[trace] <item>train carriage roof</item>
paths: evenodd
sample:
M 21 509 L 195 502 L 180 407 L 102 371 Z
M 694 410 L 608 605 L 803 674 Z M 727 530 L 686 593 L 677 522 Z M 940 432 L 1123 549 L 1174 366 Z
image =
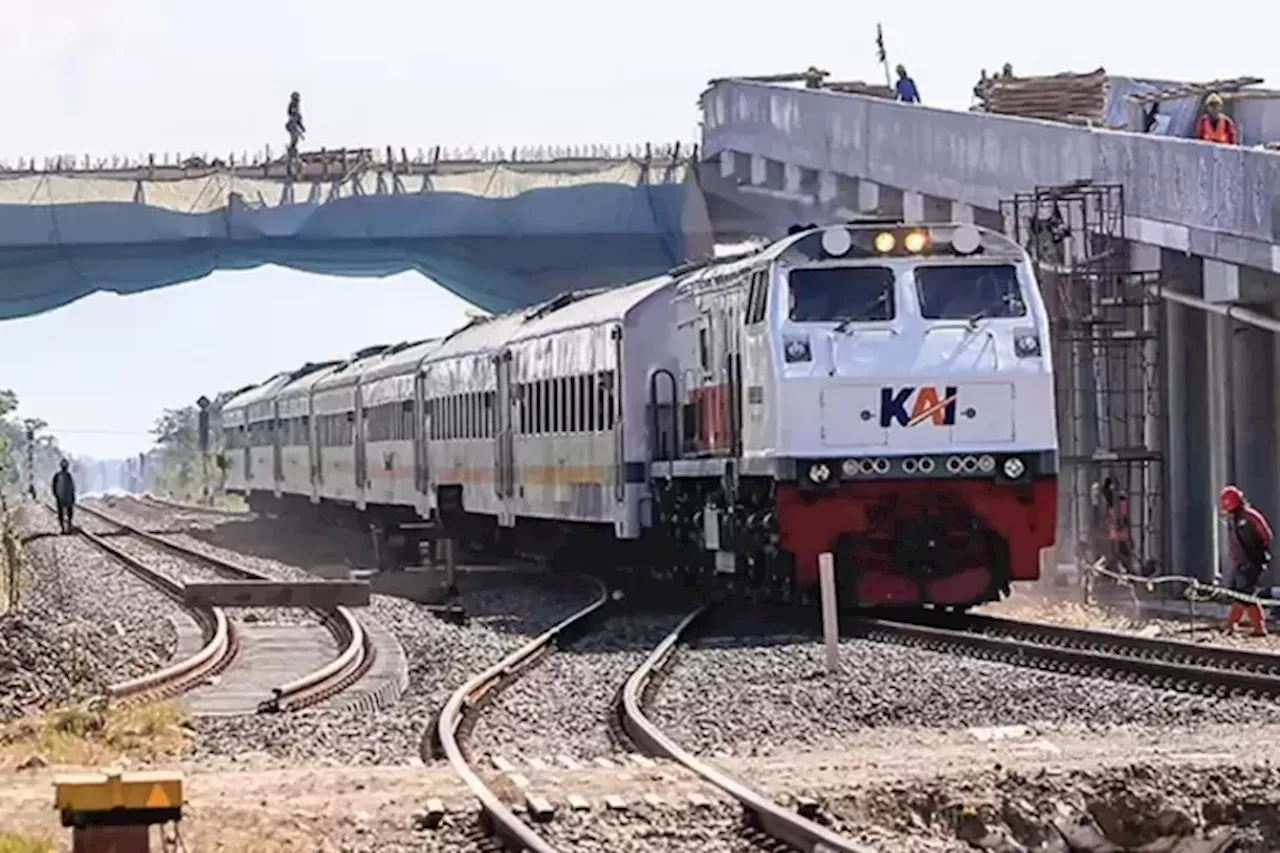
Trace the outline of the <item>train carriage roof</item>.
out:
M 381 360 L 368 366 L 361 377 L 362 383 L 392 376 L 396 376 L 415 372 L 424 359 L 433 354 L 441 345 L 442 338 L 431 338 L 414 342 L 407 342 L 397 345 L 386 352 Z
M 597 292 L 525 322 L 514 333 L 507 343 L 513 343 L 579 328 L 623 321 L 631 311 L 655 293 L 670 285 L 675 280 L 669 275 L 663 275 L 628 285 Z
M 288 372 L 282 372 L 274 375 L 262 383 L 249 389 L 227 401 L 222 408 L 223 412 L 244 408 L 249 406 L 272 398 L 282 386 L 288 383 L 292 374 Z

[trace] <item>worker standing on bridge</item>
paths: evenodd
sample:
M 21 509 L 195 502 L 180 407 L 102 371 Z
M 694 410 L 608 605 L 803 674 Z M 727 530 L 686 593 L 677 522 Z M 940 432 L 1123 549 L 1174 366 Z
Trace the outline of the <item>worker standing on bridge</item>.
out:
M 1231 585 L 1232 591 L 1252 596 L 1260 596 L 1260 584 L 1270 561 L 1269 547 L 1273 536 L 1270 525 L 1260 511 L 1248 503 L 1242 491 L 1237 486 L 1229 485 L 1222 489 L 1219 500 L 1220 509 L 1227 516 L 1231 558 L 1235 568 Z M 1245 604 L 1234 600 L 1230 607 L 1224 630 L 1232 632 L 1243 617 L 1247 617 L 1255 636 L 1266 636 L 1265 620 L 1260 605 L 1256 603 Z
M 1212 93 L 1205 99 L 1205 112 L 1197 122 L 1196 137 L 1201 140 L 1223 144 L 1234 145 L 1239 143 L 1239 136 L 1236 124 L 1231 118 L 1223 113 L 1223 98 L 1217 93 Z
M 74 480 L 69 470 L 69 464 L 67 460 L 63 459 L 58 470 L 52 479 L 51 490 L 55 499 L 60 527 L 63 534 L 72 533 L 72 519 L 74 506 L 76 498 L 76 490 Z
M 287 110 L 287 117 L 286 130 L 289 135 L 288 157 L 290 161 L 296 159 L 298 154 L 297 150 L 299 141 L 305 137 L 305 129 L 301 112 L 300 99 L 300 93 L 295 91 L 291 95 Z
M 908 74 L 904 65 L 900 64 L 895 67 L 898 78 L 895 84 L 895 90 L 897 99 L 905 103 L 920 103 L 920 96 L 914 80 Z

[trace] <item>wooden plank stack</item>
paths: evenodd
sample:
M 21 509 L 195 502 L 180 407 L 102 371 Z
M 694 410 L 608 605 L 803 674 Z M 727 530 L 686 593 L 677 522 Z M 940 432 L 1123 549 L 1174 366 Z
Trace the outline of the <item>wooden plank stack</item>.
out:
M 974 89 L 980 105 L 975 110 L 989 113 L 1076 123 L 1083 121 L 1100 122 L 1105 121 L 1109 83 L 1105 70 L 1100 68 L 1087 74 L 1063 73 L 1051 76 L 1029 77 L 1013 77 L 999 76 L 981 80 Z

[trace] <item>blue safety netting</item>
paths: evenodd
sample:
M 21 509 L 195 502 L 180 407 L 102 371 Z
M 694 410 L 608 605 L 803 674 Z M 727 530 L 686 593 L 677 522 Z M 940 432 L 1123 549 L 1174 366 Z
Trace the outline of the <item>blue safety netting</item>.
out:
M 137 203 L 0 204 L 0 320 L 47 311 L 100 290 L 128 294 L 193 280 L 222 269 L 246 269 L 269 264 L 329 275 L 381 277 L 415 269 L 476 306 L 495 312 L 527 306 L 568 290 L 625 283 L 656 274 L 680 262 L 709 241 L 704 205 L 690 203 L 691 194 L 701 194 L 692 175 L 683 183 L 634 185 L 606 183 L 536 189 L 503 199 L 456 192 L 355 196 L 325 202 L 249 207 L 233 198 L 229 206 L 206 213 L 185 213 Z

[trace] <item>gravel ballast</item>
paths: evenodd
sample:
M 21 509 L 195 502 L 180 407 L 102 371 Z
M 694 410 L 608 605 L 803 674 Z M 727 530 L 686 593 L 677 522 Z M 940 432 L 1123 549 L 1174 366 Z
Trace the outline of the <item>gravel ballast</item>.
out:
M 182 608 L 90 544 L 77 536 L 43 535 L 28 542 L 20 611 L 0 618 L 0 719 L 8 719 L 93 695 L 109 685 L 165 666 L 171 659 L 178 639 L 171 617 L 181 617 Z M 50 513 L 39 506 L 23 505 L 22 523 L 28 534 L 53 534 L 58 526 Z
M 822 645 L 816 641 L 779 644 L 740 638 L 718 646 L 681 649 L 651 703 L 651 717 L 686 748 L 708 753 L 760 755 L 798 749 L 838 748 L 843 735 L 876 727 L 965 727 L 1021 724 L 1052 725 L 1079 723 L 1100 726 L 1124 724 L 1166 726 L 1239 721 L 1280 722 L 1280 705 L 1240 699 L 1217 699 L 1088 677 L 1066 675 L 866 640 L 843 640 L 840 644 L 840 673 L 826 675 Z
M 564 755 L 587 764 L 594 758 L 630 749 L 615 733 L 614 699 L 626 680 L 685 613 L 613 614 L 588 634 L 564 649 L 558 650 L 527 671 L 484 707 L 468 741 L 472 763 L 498 756 L 517 762 L 531 758 L 547 760 Z

